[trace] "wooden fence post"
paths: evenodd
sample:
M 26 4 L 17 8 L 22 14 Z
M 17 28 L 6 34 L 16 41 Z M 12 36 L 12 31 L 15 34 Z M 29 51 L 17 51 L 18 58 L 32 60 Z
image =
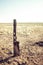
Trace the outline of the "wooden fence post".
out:
M 16 36 L 16 19 L 14 19 L 13 28 L 13 43 L 14 47 L 13 45 L 14 49 L 14 56 L 18 56 L 20 54 L 19 51 L 20 53 L 19 46 L 19 41 L 16 41 L 17 37 Z

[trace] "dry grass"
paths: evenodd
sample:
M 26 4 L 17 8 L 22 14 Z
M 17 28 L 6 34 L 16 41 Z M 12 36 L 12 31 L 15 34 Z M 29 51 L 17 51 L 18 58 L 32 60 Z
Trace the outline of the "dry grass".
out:
M 43 24 L 29 24 L 25 23 L 27 24 L 21 23 L 23 24 L 17 24 L 17 39 L 20 43 L 20 51 L 21 55 L 17 57 L 13 58 L 15 57 L 13 57 L 9 59 L 5 62 L 0 63 L 0 65 L 21 65 L 19 64 L 27 65 L 43 65 L 43 47 L 41 47 L 35 44 L 35 42 L 39 41 L 43 41 Z M 3 59 L 5 59 L 11 56 L 12 56 L 13 50 L 13 25 L 11 24 L 0 24 L 0 60 Z M 23 63 L 24 63 L 25 64 L 23 64 Z

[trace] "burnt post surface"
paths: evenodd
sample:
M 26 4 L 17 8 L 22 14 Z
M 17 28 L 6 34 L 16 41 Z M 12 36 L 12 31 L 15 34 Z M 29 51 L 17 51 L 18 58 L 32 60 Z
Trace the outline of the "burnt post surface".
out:
M 19 41 L 16 41 L 17 37 L 16 36 L 16 19 L 14 19 L 13 28 L 13 39 L 14 51 L 14 56 L 18 56 L 19 54 Z

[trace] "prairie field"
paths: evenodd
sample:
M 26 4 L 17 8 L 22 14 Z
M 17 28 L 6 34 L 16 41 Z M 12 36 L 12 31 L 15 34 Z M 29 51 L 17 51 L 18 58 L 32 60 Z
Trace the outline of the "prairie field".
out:
M 20 52 L 20 56 L 14 57 L 12 57 L 11 56 L 13 55 L 13 24 L 11 23 L 0 23 L 0 65 L 43 65 L 43 46 L 38 46 L 40 45 L 36 44 L 36 42 L 43 41 L 43 23 L 17 23 L 17 28 L 16 30 L 17 34 L 16 32 L 17 36 L 17 40 L 19 41 Z M 6 58 L 8 58 L 9 59 L 6 60 Z M 10 56 L 12 58 L 10 58 L 9 57 Z

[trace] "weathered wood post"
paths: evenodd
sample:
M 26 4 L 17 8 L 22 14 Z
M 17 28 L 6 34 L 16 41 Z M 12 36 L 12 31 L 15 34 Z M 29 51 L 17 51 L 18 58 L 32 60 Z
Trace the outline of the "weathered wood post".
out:
M 14 51 L 14 56 L 18 56 L 20 54 L 19 45 L 19 41 L 16 41 L 17 37 L 16 36 L 16 19 L 14 19 L 13 28 L 13 39 Z

